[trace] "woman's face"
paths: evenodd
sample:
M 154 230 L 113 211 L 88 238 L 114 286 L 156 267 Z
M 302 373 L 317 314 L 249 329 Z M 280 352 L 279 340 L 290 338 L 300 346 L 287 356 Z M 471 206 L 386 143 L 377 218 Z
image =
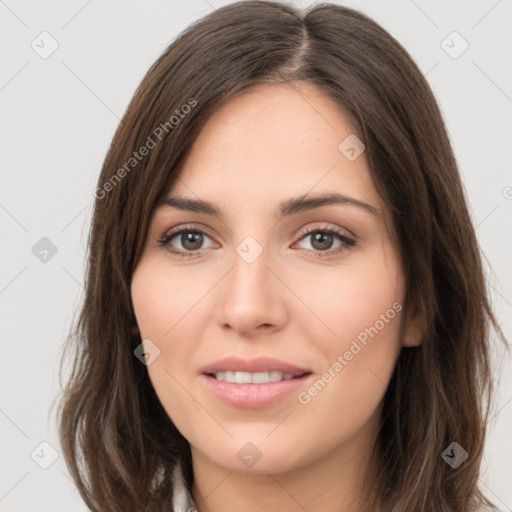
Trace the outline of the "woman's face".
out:
M 363 149 L 345 115 L 313 85 L 260 86 L 230 101 L 212 116 L 199 135 L 174 187 L 168 192 L 169 202 L 155 211 L 141 260 L 132 280 L 133 305 L 148 359 L 148 372 L 155 391 L 170 418 L 191 444 L 194 457 L 234 471 L 279 472 L 294 469 L 332 455 L 360 456 L 374 440 L 377 433 L 381 402 L 401 347 L 399 336 L 405 290 L 404 276 L 385 221 L 388 214 L 372 182 Z M 420 342 L 413 321 L 405 323 L 404 344 L 412 345 Z

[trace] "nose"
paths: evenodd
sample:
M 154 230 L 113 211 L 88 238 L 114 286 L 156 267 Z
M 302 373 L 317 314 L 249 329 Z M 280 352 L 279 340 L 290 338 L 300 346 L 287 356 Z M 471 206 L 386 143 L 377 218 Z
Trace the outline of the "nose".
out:
M 218 298 L 217 319 L 218 324 L 224 329 L 231 329 L 241 336 L 248 337 L 253 337 L 261 333 L 269 334 L 283 328 L 287 319 L 287 312 L 285 303 L 287 290 L 283 282 L 276 277 L 276 265 L 272 265 L 270 254 L 265 250 L 251 263 L 235 251 L 232 268 L 223 280 Z

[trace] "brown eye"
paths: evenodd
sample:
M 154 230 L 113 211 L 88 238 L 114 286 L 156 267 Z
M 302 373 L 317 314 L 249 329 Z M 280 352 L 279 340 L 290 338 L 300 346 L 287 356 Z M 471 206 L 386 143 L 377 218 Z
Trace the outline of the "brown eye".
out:
M 184 256 L 189 256 L 199 253 L 201 250 L 206 249 L 212 246 L 212 239 L 201 230 L 189 228 L 181 228 L 183 229 L 172 231 L 159 240 L 159 244 L 165 247 L 170 252 Z M 209 245 L 204 246 L 206 241 L 209 241 Z
M 299 244 L 309 240 L 309 247 L 302 247 L 316 256 L 329 255 L 341 251 L 355 245 L 355 241 L 342 233 L 331 229 L 317 229 L 306 232 L 299 241 Z
M 198 232 L 186 231 L 181 233 L 180 237 L 180 241 L 183 248 L 190 251 L 194 251 L 200 249 L 203 243 L 204 238 L 202 233 Z
M 311 238 L 311 243 L 312 247 L 316 249 L 321 251 L 330 249 L 333 243 L 334 239 L 333 235 L 328 233 L 318 232 L 314 232 L 310 234 Z

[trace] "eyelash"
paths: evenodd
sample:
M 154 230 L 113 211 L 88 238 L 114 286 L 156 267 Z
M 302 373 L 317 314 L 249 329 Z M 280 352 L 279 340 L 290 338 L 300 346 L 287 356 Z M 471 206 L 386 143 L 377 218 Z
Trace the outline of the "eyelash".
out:
M 342 243 L 338 248 L 323 251 L 304 249 L 315 257 L 325 257 L 333 255 L 349 249 L 356 245 L 356 241 L 335 228 L 318 227 L 299 234 L 299 241 L 301 241 L 310 235 L 316 233 L 335 235 Z M 158 244 L 164 247 L 172 254 L 187 258 L 191 258 L 199 255 L 203 249 L 192 251 L 183 251 L 174 249 L 170 245 L 170 241 L 177 236 L 186 233 L 192 232 L 202 234 L 210 238 L 208 234 L 192 225 L 187 225 L 179 229 L 170 232 L 166 234 L 161 238 L 157 240 Z

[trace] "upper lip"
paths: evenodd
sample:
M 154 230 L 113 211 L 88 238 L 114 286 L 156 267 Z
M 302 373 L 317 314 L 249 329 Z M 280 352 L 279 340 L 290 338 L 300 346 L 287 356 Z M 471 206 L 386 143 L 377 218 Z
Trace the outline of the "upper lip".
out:
M 250 372 L 252 373 L 256 372 L 279 371 L 283 373 L 289 373 L 298 376 L 306 373 L 310 373 L 310 370 L 276 359 L 268 357 L 260 357 L 249 359 L 242 359 L 238 357 L 226 357 L 204 366 L 200 371 L 204 374 L 213 374 L 220 371 Z

